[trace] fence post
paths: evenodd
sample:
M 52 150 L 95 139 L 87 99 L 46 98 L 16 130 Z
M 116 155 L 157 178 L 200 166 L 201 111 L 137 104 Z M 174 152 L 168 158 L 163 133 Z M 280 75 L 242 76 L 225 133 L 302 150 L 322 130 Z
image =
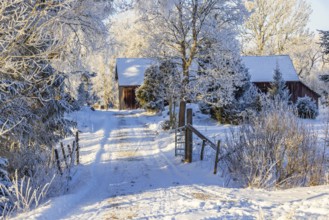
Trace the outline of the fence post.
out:
M 192 154 L 193 142 L 193 138 L 192 131 L 186 127 L 186 131 L 185 148 L 185 161 L 189 163 L 193 162 L 192 161 Z M 193 115 L 192 109 L 187 109 L 187 124 L 193 125 L 192 115 Z
M 67 145 L 68 150 L 70 158 L 72 158 L 72 151 L 70 145 Z
M 204 152 L 206 141 L 207 140 L 203 140 L 202 143 L 202 147 L 200 156 L 200 160 L 203 160 L 204 158 Z
M 59 157 L 58 150 L 56 149 L 53 151 L 55 152 L 55 156 L 58 168 L 58 169 L 60 173 L 61 176 L 63 174 L 61 169 Z
M 76 152 L 75 148 L 76 150 L 76 145 L 75 141 L 72 142 L 71 157 L 71 165 L 74 165 L 75 161 L 75 150 Z
M 64 147 L 62 141 L 60 144 L 63 156 L 66 167 L 67 168 L 68 168 L 67 159 Z
M 76 145 L 76 160 L 78 166 L 79 163 L 79 139 L 78 130 L 76 133 L 76 139 L 75 137 Z
M 217 143 L 216 157 L 215 161 L 214 172 L 215 175 L 217 172 L 217 168 L 218 164 L 219 160 L 218 162 L 220 147 L 220 139 Z

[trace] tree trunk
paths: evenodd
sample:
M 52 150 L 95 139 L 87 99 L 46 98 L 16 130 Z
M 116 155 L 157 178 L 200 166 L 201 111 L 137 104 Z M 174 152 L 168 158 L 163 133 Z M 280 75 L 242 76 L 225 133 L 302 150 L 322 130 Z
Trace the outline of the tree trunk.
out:
M 170 128 L 173 128 L 174 127 L 174 123 L 173 110 L 173 99 L 171 96 L 169 99 L 169 120 Z
M 179 120 L 178 127 L 186 126 L 185 125 L 185 116 L 186 106 L 186 102 L 184 101 L 180 101 L 179 114 Z
M 184 78 L 182 82 L 182 88 L 183 86 L 182 93 L 180 99 L 179 116 L 179 120 L 178 127 L 180 127 L 185 126 L 185 120 L 186 104 L 185 100 L 187 95 L 186 88 L 189 82 L 189 68 L 190 66 L 189 62 L 186 62 L 186 59 L 182 59 L 182 63 L 183 73 Z M 185 52 L 183 55 L 185 56 Z

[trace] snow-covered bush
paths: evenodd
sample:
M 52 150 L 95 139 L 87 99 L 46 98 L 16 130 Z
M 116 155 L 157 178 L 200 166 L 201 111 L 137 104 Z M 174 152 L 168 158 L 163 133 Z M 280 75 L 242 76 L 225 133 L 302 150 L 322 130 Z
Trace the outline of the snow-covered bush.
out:
M 286 188 L 290 187 L 316 185 L 324 183 L 325 161 L 327 160 L 324 149 L 318 148 L 317 135 L 304 125 L 295 115 L 295 110 L 290 106 L 285 103 L 268 103 L 257 116 L 244 123 L 240 128 L 233 130 L 227 138 L 227 144 L 224 148 L 225 160 L 228 166 L 229 171 L 241 181 L 243 185 L 247 186 L 265 188 L 278 187 L 282 187 Z
M 319 114 L 318 109 L 315 102 L 309 97 L 307 96 L 303 97 L 298 98 L 298 99 L 295 105 L 296 105 L 298 116 L 302 118 L 308 118 L 315 119 L 318 115 Z

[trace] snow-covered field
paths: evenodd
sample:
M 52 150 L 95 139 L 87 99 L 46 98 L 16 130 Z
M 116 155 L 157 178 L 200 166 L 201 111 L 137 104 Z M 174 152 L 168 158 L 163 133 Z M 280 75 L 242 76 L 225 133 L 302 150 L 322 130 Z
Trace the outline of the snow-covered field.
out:
M 199 158 L 199 152 L 195 151 L 193 155 L 194 162 L 190 164 L 182 163 L 181 158 L 174 156 L 174 133 L 158 129 L 159 123 L 165 116 L 159 115 L 155 116 L 149 115 L 140 110 L 132 111 L 91 111 L 86 109 L 72 116 L 78 120 L 81 133 L 81 164 L 73 178 L 70 191 L 65 195 L 52 199 L 47 203 L 28 213 L 21 214 L 14 219 L 182 219 L 329 219 L 329 186 L 323 186 L 270 191 L 255 189 L 247 189 L 239 188 L 237 184 L 226 177 L 220 168 L 217 175 L 213 175 L 213 164 L 214 160 L 212 150 L 207 150 L 206 160 L 201 162 Z M 194 118 L 194 125 L 214 141 L 225 136 L 225 131 L 231 126 L 219 126 L 206 116 L 197 113 Z M 325 127 L 321 125 L 323 118 L 315 120 L 304 121 L 319 131 Z M 199 149 L 196 141 L 196 149 Z

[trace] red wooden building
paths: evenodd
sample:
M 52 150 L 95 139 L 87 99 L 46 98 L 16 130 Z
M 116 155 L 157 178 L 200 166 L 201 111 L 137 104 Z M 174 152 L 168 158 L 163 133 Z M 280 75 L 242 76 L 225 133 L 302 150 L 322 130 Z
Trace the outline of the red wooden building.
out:
M 246 56 L 242 57 L 243 61 L 248 69 L 249 73 L 251 77 L 251 81 L 263 92 L 267 92 L 273 80 L 274 69 L 278 65 L 283 77 L 290 92 L 291 96 L 291 101 L 296 102 L 299 97 L 309 96 L 311 98 L 318 104 L 318 100 L 321 96 L 301 82 L 290 58 L 288 55 L 276 55 L 274 56 Z

